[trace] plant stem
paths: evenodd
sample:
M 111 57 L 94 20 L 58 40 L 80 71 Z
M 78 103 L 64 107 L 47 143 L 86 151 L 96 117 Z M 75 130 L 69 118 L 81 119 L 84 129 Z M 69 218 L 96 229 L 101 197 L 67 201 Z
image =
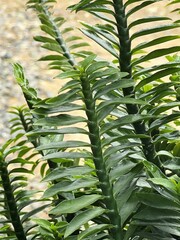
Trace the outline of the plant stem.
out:
M 4 191 L 5 199 L 7 201 L 7 205 L 9 210 L 9 213 L 11 218 L 11 222 L 14 228 L 15 232 L 15 234 L 18 240 L 27 240 L 20 218 L 18 210 L 14 196 L 11 184 L 9 177 L 9 174 L 7 168 L 7 163 L 6 165 L 4 158 L 3 160 L 3 156 L 0 156 L 0 171 L 2 182 L 3 187 Z
M 131 52 L 131 41 L 129 35 L 129 31 L 127 23 L 127 19 L 123 2 L 122 0 L 113 0 L 115 13 L 115 17 L 117 24 L 117 32 L 118 30 L 120 48 L 119 61 L 120 70 L 123 72 L 127 72 L 129 74 L 128 76 L 131 80 L 132 76 L 131 57 L 132 57 Z M 159 165 L 159 163 L 156 158 L 156 151 L 151 138 L 142 138 L 141 141 L 143 145 L 144 154 L 148 161 L 152 162 L 158 165 Z M 147 134 L 146 128 L 144 122 L 140 121 L 133 123 L 133 125 L 135 130 L 137 134 Z M 126 105 L 127 109 L 128 114 L 138 114 L 139 110 L 138 106 L 135 104 L 128 104 Z M 123 92 L 124 96 L 128 96 L 128 95 L 132 97 L 132 103 L 135 96 L 133 87 L 131 87 L 123 89 Z
M 55 39 L 60 46 L 63 52 L 63 56 L 67 59 L 70 65 L 74 67 L 76 64 L 75 60 L 71 53 L 70 53 L 69 49 L 66 44 L 66 43 L 63 38 L 61 32 L 60 33 L 59 29 L 54 21 L 51 16 L 51 15 L 47 9 L 47 8 L 42 5 L 43 10 L 45 14 L 48 18 L 48 19 L 53 27 L 54 32 L 56 35 Z
M 110 181 L 106 168 L 103 156 L 100 136 L 98 123 L 95 108 L 95 102 L 92 95 L 92 90 L 90 86 L 89 80 L 85 77 L 82 77 L 81 80 L 82 87 L 82 91 L 84 96 L 84 100 L 86 107 L 86 113 L 88 120 L 89 137 L 90 139 L 91 144 L 91 148 L 93 155 L 94 162 L 96 169 L 98 178 L 100 183 L 100 187 L 104 196 L 105 196 L 104 201 L 107 208 L 109 210 L 108 215 L 112 225 L 114 226 L 110 233 L 115 240 L 121 240 L 123 239 L 121 227 L 121 219 L 118 210 L 116 201 L 113 194 L 112 183 L 111 185 Z

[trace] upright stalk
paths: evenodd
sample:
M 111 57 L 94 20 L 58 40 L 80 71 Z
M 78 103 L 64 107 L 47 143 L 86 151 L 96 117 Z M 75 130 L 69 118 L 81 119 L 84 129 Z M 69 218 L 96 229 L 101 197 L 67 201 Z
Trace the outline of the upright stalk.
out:
M 2 155 L 0 157 L 0 173 L 3 187 L 4 191 L 5 200 L 8 208 L 8 211 L 10 215 L 12 226 L 13 224 L 15 234 L 18 240 L 27 240 L 20 218 L 18 210 L 14 196 L 11 184 L 9 177 L 9 174 L 7 168 L 7 164 L 4 159 Z
M 84 100 L 86 108 L 86 113 L 88 120 L 89 137 L 90 139 L 91 144 L 91 148 L 93 155 L 94 162 L 96 169 L 98 178 L 100 183 L 100 187 L 104 197 L 105 195 L 104 201 L 106 206 L 109 211 L 108 210 L 108 215 L 112 225 L 114 226 L 111 231 L 110 233 L 112 236 L 114 240 L 122 240 L 123 238 L 121 227 L 121 219 L 118 210 L 116 201 L 113 194 L 113 187 L 110 181 L 108 173 L 107 173 L 104 160 L 102 150 L 100 135 L 98 123 L 95 108 L 95 102 L 92 95 L 92 90 L 89 81 L 85 76 L 81 78 L 82 91 L 84 96 Z
M 63 56 L 67 59 L 70 65 L 74 67 L 76 64 L 75 60 L 73 56 L 70 52 L 68 47 L 67 47 L 66 43 L 63 38 L 60 31 L 59 30 L 59 29 L 49 13 L 48 9 L 42 5 L 42 6 L 44 13 L 48 18 L 48 19 L 53 27 L 53 29 L 55 33 L 56 37 L 55 38 L 56 42 L 58 43 L 61 48 L 63 52 Z M 44 1 L 45 0 L 42 0 L 42 4 Z
M 131 56 L 132 58 L 131 51 L 131 41 L 129 35 L 129 31 L 127 23 L 127 19 L 125 11 L 125 8 L 122 0 L 113 0 L 114 5 L 115 17 L 117 25 L 117 29 L 119 37 L 120 52 L 119 55 L 119 63 L 120 69 L 122 72 L 126 72 L 130 75 L 127 76 L 131 79 L 132 77 Z M 154 144 L 153 146 L 152 139 L 150 138 L 142 138 L 141 141 L 143 145 L 144 154 L 148 161 L 153 162 L 158 165 L 159 165 L 159 163 L 156 158 L 156 154 Z M 144 122 L 140 121 L 133 123 L 133 125 L 135 130 L 137 134 L 146 134 L 146 130 Z M 139 110 L 138 106 L 135 104 L 128 104 L 126 105 L 127 109 L 128 114 L 138 114 Z M 123 92 L 124 96 L 128 96 L 128 95 L 132 97 L 132 103 L 135 96 L 133 87 L 131 87 L 123 89 Z

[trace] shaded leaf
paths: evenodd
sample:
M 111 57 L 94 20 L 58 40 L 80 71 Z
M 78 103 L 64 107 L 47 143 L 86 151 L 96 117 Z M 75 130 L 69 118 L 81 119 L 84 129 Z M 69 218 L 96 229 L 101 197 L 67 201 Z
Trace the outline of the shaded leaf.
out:
M 43 196 L 44 198 L 48 198 L 53 196 L 59 193 L 64 192 L 71 192 L 77 190 L 81 188 L 90 187 L 96 185 L 98 182 L 99 181 L 95 178 L 83 178 L 81 179 L 75 180 L 74 182 L 66 181 L 60 182 L 54 185 L 45 191 Z
M 87 223 L 87 222 L 100 215 L 104 213 L 105 211 L 105 209 L 98 207 L 94 207 L 94 208 L 87 210 L 79 214 L 75 217 L 73 219 L 69 224 L 66 229 L 64 236 L 65 238 L 72 234 L 72 233 L 78 229 L 83 225 Z
M 50 214 L 58 215 L 68 213 L 75 213 L 82 209 L 86 207 L 88 207 L 92 204 L 98 200 L 102 198 L 102 196 L 101 195 L 97 195 L 93 194 L 91 195 L 85 195 L 81 197 L 70 200 L 66 200 L 57 205 L 57 206 L 50 211 Z

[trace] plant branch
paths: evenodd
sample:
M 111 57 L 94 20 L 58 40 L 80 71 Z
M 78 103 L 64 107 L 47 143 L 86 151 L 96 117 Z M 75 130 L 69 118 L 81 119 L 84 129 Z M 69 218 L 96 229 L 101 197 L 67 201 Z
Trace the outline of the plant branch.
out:
M 14 228 L 15 232 L 15 234 L 18 240 L 27 240 L 20 218 L 18 210 L 14 196 L 11 184 L 9 177 L 9 174 L 7 169 L 7 165 L 2 155 L 0 157 L 0 171 L 2 182 L 3 188 L 4 190 L 5 200 L 7 203 L 8 208 L 11 219 L 11 222 Z M 2 154 L 1 152 L 0 154 Z
M 130 75 L 127 76 L 131 79 L 132 77 L 131 56 L 132 58 L 131 51 L 131 41 L 129 35 L 129 31 L 127 23 L 127 19 L 125 11 L 125 8 L 122 0 L 113 0 L 114 3 L 115 17 L 117 24 L 117 29 L 119 37 L 120 50 L 119 57 L 119 63 L 120 69 L 122 72 L 126 72 Z M 151 138 L 142 138 L 141 141 L 143 145 L 144 154 L 146 157 L 148 161 L 153 162 L 158 165 L 159 165 L 159 163 L 156 158 L 156 151 Z M 133 124 L 134 127 L 137 134 L 147 134 L 145 125 L 142 121 L 138 121 Z M 139 110 L 138 106 L 135 104 L 128 104 L 126 105 L 127 109 L 128 114 L 136 114 L 140 111 Z M 133 103 L 133 98 L 135 98 L 134 91 L 133 87 L 131 87 L 123 89 L 123 92 L 124 96 L 128 96 L 128 95 L 132 97 L 132 101 Z
M 56 35 L 55 39 L 60 46 L 63 52 L 63 56 L 67 59 L 70 65 L 74 67 L 76 64 L 75 60 L 71 53 L 70 53 L 69 49 L 66 44 L 66 43 L 63 38 L 61 32 L 60 33 L 59 29 L 51 16 L 51 15 L 48 10 L 47 8 L 42 5 L 42 9 L 43 9 L 45 15 L 46 15 L 52 26 L 55 34 Z M 42 4 L 44 1 L 42 0 Z
M 99 179 L 100 183 L 100 187 L 102 190 L 103 195 L 105 196 L 104 201 L 108 210 L 108 215 L 111 222 L 111 223 L 114 227 L 111 231 L 112 236 L 114 240 L 119 240 L 123 239 L 121 228 L 121 220 L 120 216 L 118 212 L 117 204 L 113 194 L 112 183 L 111 185 L 109 177 L 108 175 L 103 157 L 101 142 L 98 123 L 95 108 L 95 102 L 92 95 L 92 90 L 90 86 L 89 81 L 86 77 L 82 77 L 81 80 L 82 87 L 82 91 L 84 96 L 84 100 L 86 107 L 86 114 L 88 119 L 89 139 L 90 137 L 91 146 L 92 154 L 93 152 L 94 163 L 96 167 L 97 175 Z

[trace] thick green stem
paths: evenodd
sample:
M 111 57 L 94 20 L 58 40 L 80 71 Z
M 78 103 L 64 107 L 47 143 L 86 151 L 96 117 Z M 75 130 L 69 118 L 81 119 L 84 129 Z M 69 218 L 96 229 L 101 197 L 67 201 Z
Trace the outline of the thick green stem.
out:
M 0 156 L 0 171 L 1 175 L 2 183 L 4 190 L 5 199 L 8 207 L 9 213 L 11 218 L 11 222 L 14 228 L 15 234 L 18 240 L 27 240 L 26 236 L 24 232 L 23 226 L 21 222 L 18 210 L 14 196 L 12 188 L 9 177 L 9 174 L 7 169 L 7 165 L 4 160 L 2 156 Z
M 114 227 L 110 233 L 115 240 L 121 240 L 123 239 L 121 227 L 121 220 L 120 216 L 118 212 L 117 204 L 113 194 L 112 184 L 110 182 L 109 176 L 106 169 L 105 163 L 103 157 L 101 142 L 98 123 L 95 108 L 95 102 L 92 95 L 92 92 L 89 81 L 86 77 L 82 77 L 81 81 L 82 85 L 82 91 L 84 96 L 84 100 L 86 107 L 86 114 L 88 119 L 89 139 L 90 137 L 91 146 L 92 154 L 93 152 L 94 163 L 96 167 L 97 175 L 100 183 L 100 187 L 104 197 L 105 195 L 104 201 L 108 210 L 109 210 L 108 215 L 111 222 L 111 223 Z
M 117 29 L 119 37 L 120 50 L 119 59 L 120 71 L 129 73 L 128 78 L 132 78 L 131 57 L 131 43 L 129 35 L 129 30 L 128 28 L 126 15 L 124 5 L 122 0 L 113 0 L 115 13 L 115 17 L 117 24 Z M 159 164 L 155 156 L 156 155 L 155 148 L 152 142 L 152 140 L 150 137 L 149 139 L 143 138 L 141 141 L 143 145 L 144 155 L 146 156 L 147 160 L 153 162 L 157 164 Z M 143 122 L 139 121 L 133 124 L 135 130 L 137 134 L 146 134 L 146 130 L 145 125 Z M 135 104 L 127 104 L 127 112 L 130 114 L 138 114 L 139 110 L 138 106 Z M 131 87 L 123 89 L 124 96 L 126 96 L 131 95 L 132 99 L 132 103 L 133 102 L 133 98 L 135 98 L 134 91 L 133 87 Z

